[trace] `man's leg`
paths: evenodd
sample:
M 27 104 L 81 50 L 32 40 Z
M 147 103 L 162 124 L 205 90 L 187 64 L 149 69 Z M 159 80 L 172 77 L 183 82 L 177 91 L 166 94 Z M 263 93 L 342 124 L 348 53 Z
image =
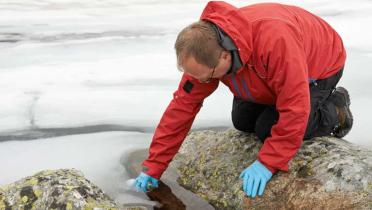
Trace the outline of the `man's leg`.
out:
M 321 136 L 334 135 L 338 137 L 344 136 L 351 129 L 352 123 L 352 118 L 351 113 L 348 107 L 350 103 L 346 89 L 340 87 L 336 90 L 335 88 L 342 75 L 343 70 L 340 70 L 338 73 L 328 78 L 322 80 L 318 80 L 316 83 L 310 84 L 310 92 L 311 110 L 304 139 L 308 139 Z M 279 115 L 275 107 L 266 107 L 257 119 L 255 129 L 255 131 L 260 140 L 263 141 L 270 136 L 271 128 L 277 122 Z M 341 126 L 345 129 L 342 131 L 336 131 L 340 124 L 345 124 L 347 125 Z M 341 114 L 344 113 L 344 122 L 340 123 Z
M 256 122 L 255 128 L 255 132 L 258 138 L 263 142 L 264 142 L 267 137 L 271 136 L 271 130 L 272 126 L 276 124 L 279 118 L 279 114 L 275 107 L 276 106 L 267 106 L 264 111 L 261 113 Z
M 232 115 L 232 120 L 234 127 L 238 130 L 246 132 L 254 132 L 255 130 L 256 121 L 259 115 L 264 111 L 267 106 L 253 103 L 251 102 L 245 101 L 236 97 L 235 96 L 233 100 Z
M 307 128 L 304 139 L 309 139 L 315 137 L 331 135 L 335 127 L 338 123 L 338 117 L 335 106 L 329 99 L 336 86 L 342 75 L 343 69 L 336 74 L 328 78 L 321 80 L 316 81 L 315 83 L 311 83 L 309 89 L 310 89 L 311 103 L 311 110 L 308 123 Z
M 236 129 L 241 131 L 248 132 L 255 132 L 259 139 L 262 141 L 270 134 L 271 128 L 277 121 L 279 116 L 277 111 L 276 111 L 274 106 L 263 105 L 247 101 L 234 97 L 233 101 L 232 118 L 233 124 Z

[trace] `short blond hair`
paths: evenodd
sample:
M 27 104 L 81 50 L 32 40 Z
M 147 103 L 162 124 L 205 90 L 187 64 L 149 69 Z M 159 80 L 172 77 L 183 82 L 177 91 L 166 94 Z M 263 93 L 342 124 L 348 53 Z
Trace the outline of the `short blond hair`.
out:
M 199 63 L 207 66 L 211 68 L 215 67 L 218 62 L 219 56 L 223 48 L 219 45 L 217 35 L 212 26 L 209 22 L 200 20 L 184 28 L 178 35 L 175 43 L 175 47 L 177 59 L 177 63 L 180 67 L 185 59 L 191 56 Z

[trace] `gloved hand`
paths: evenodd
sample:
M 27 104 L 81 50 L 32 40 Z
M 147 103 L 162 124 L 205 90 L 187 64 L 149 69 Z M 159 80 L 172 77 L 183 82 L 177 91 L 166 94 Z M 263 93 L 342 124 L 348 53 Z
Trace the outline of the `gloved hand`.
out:
M 270 171 L 261 163 L 257 160 L 256 161 L 244 170 L 242 172 L 239 177 L 243 179 L 243 189 L 247 196 L 251 196 L 253 198 L 257 195 L 257 191 L 258 191 L 258 195 L 262 196 L 266 185 L 269 180 L 271 179 L 272 175 L 271 171 Z
M 154 188 L 157 188 L 158 186 L 158 180 L 142 172 L 141 172 L 139 176 L 136 178 L 135 182 L 135 186 L 137 190 L 138 191 L 147 192 Z

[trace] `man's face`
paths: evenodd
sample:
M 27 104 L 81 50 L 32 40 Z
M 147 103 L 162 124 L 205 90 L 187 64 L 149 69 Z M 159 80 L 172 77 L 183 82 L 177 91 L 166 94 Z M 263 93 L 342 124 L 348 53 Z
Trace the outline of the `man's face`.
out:
M 231 57 L 230 52 L 226 51 L 223 51 L 218 61 L 217 65 L 213 68 L 207 66 L 199 63 L 196 61 L 194 57 L 190 56 L 186 58 L 185 59 L 180 67 L 183 72 L 189 75 L 198 80 L 202 83 L 207 83 L 213 78 L 222 78 L 226 73 L 230 67 L 231 63 Z
M 210 80 L 213 76 L 214 68 L 211 68 L 205 65 L 199 63 L 194 59 L 195 58 L 191 56 L 187 58 L 186 58 L 183 63 L 180 67 L 184 73 L 188 74 L 189 75 L 198 80 L 202 83 L 206 83 L 210 81 Z

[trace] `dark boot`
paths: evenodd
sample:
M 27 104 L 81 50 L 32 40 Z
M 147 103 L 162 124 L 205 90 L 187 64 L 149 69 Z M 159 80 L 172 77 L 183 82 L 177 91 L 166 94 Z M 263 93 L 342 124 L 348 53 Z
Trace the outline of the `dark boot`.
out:
M 347 90 L 345 88 L 341 87 L 337 87 L 330 97 L 330 99 L 335 106 L 336 107 L 336 111 L 338 115 L 338 124 L 335 128 L 333 133 L 335 137 L 342 138 L 347 135 L 350 130 L 351 130 L 353 123 L 353 117 L 349 107 L 350 107 L 350 97 Z

